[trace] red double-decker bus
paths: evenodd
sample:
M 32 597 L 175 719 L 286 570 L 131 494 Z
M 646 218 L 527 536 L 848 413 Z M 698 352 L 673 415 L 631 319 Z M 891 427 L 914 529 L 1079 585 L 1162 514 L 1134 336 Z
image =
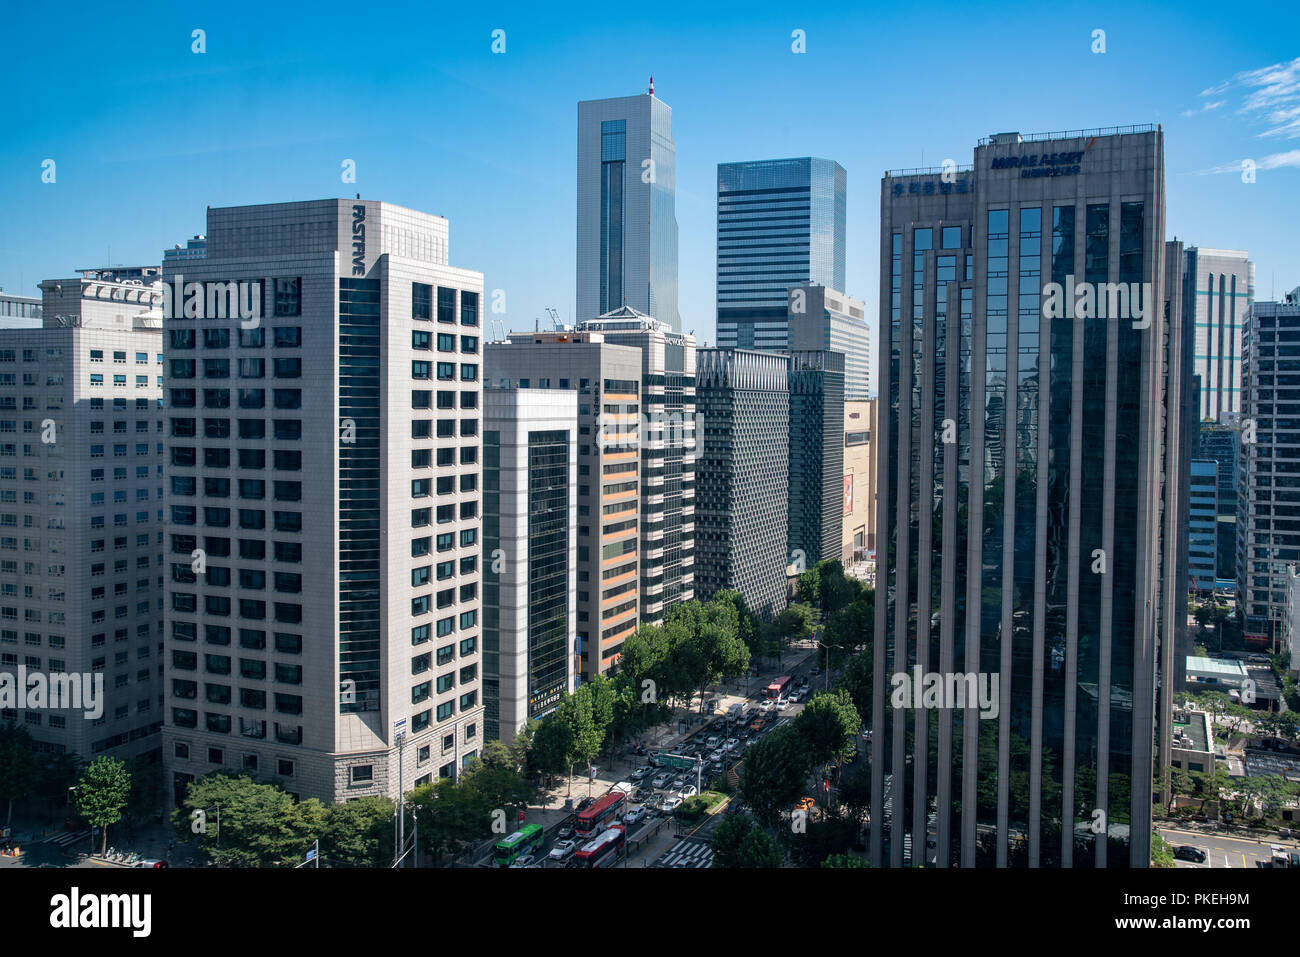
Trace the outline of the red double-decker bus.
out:
M 626 831 L 621 825 L 606 830 L 597 837 L 582 847 L 575 855 L 575 867 L 598 868 L 606 866 L 617 861 L 624 848 Z
M 575 830 L 579 836 L 586 837 L 600 833 L 609 822 L 621 816 L 626 800 L 626 795 L 621 791 L 612 791 L 599 799 L 592 805 L 577 815 Z
M 788 675 L 777 677 L 767 688 L 766 691 L 769 698 L 776 699 L 783 695 L 787 692 L 792 681 L 792 677 Z

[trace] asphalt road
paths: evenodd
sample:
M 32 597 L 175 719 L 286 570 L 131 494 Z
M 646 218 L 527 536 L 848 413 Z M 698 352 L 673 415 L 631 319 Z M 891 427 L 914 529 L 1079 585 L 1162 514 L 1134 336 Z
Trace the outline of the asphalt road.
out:
M 1172 845 L 1189 844 L 1200 848 L 1208 854 L 1208 861 L 1203 864 L 1179 860 L 1175 862 L 1178 867 L 1197 868 L 1255 868 L 1258 860 L 1269 860 L 1271 853 L 1269 842 L 1246 838 L 1240 838 L 1198 830 L 1186 830 L 1169 826 L 1157 826 L 1156 831 Z M 1294 850 L 1298 846 L 1293 842 L 1279 842 Z

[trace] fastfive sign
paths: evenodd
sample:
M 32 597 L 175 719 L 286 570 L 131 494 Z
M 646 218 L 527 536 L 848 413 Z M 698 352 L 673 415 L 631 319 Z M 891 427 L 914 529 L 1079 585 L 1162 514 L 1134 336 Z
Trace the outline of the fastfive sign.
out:
M 357 276 L 365 276 L 365 260 L 366 246 L 365 237 L 366 227 L 365 223 L 366 207 L 362 204 L 357 204 L 352 207 L 353 220 L 352 225 L 352 250 L 353 254 L 352 263 L 352 275 Z

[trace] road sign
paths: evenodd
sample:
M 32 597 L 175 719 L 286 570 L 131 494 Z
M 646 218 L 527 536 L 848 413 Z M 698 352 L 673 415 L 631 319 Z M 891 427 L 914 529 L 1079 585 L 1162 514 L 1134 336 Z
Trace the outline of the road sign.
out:
M 305 857 L 305 861 L 309 862 L 315 859 L 317 855 L 317 851 L 314 847 L 307 851 Z
M 696 759 L 679 755 L 665 754 L 659 754 L 659 761 L 662 766 L 683 769 L 694 769 L 697 765 Z

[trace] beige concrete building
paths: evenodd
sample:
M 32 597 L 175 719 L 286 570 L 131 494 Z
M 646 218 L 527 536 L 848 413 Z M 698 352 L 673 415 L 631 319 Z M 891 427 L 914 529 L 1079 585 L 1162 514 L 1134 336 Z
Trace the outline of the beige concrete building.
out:
M 845 401 L 844 424 L 844 496 L 843 541 L 841 559 L 846 566 L 867 560 L 875 549 L 876 490 L 875 457 L 873 452 L 876 400 Z

